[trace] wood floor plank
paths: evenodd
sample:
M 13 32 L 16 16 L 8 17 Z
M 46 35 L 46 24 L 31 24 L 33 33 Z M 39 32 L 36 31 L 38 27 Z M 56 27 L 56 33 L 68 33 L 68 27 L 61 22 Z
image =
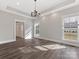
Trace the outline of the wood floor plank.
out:
M 22 39 L 21 41 L 21 38 L 17 38 L 18 41 L 14 42 L 1 45 L 0 46 L 0 59 L 79 59 L 79 48 L 78 47 L 74 47 L 66 45 L 61 44 L 46 40 L 41 40 L 43 39 L 39 40 L 41 39 L 36 39 L 24 40 Z

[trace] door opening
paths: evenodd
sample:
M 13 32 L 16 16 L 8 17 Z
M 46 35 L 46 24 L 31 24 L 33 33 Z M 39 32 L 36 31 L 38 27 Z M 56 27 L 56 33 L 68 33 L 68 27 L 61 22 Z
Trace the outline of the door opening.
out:
M 18 37 L 19 38 L 24 38 L 25 37 L 24 34 L 24 22 L 20 22 L 16 21 L 16 41 Z

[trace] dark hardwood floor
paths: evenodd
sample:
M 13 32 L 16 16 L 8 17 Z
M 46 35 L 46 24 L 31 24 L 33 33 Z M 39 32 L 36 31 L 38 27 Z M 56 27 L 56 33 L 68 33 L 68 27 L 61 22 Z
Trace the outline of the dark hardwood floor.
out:
M 5 44 L 1 45 L 0 46 L 0 59 L 79 59 L 79 48 L 78 47 L 74 47 L 66 45 L 60 44 L 53 42 L 45 40 L 37 39 L 30 39 L 24 40 L 20 38 L 17 38 L 17 41 L 15 42 Z

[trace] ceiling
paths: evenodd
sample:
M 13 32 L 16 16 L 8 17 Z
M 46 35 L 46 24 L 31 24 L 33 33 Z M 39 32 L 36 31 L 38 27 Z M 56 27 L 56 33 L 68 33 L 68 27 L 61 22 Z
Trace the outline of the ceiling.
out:
M 5 10 L 6 11 L 7 10 L 7 7 L 11 7 L 11 8 L 14 8 L 17 9 L 20 12 L 22 13 L 23 12 L 27 13 L 27 14 L 30 14 L 32 10 L 33 11 L 34 8 L 34 1 L 33 0 L 0 0 L 0 9 Z M 64 6 L 64 5 L 70 4 L 73 0 L 37 0 L 37 8 L 40 13 L 44 13 L 48 11 L 61 7 L 61 6 Z M 70 3 L 66 3 L 70 1 Z M 8 11 L 11 11 L 11 10 L 8 10 Z M 13 13 L 14 11 L 12 11 Z M 22 11 L 22 12 L 21 12 Z
M 75 13 L 79 13 L 79 5 L 75 6 L 62 10 L 57 12 L 63 15 L 66 15 Z

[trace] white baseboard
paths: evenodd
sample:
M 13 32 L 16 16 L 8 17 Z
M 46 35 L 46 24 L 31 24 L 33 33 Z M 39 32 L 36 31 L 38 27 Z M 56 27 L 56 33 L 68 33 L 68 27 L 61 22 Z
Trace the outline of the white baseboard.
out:
M 0 42 L 0 44 L 3 44 L 13 42 L 17 40 L 6 40 L 8 41 L 4 41 Z
M 75 42 L 62 40 L 52 39 L 50 39 L 42 37 L 35 37 L 37 38 L 47 40 L 55 42 L 61 43 L 74 46 L 79 47 L 79 42 Z

